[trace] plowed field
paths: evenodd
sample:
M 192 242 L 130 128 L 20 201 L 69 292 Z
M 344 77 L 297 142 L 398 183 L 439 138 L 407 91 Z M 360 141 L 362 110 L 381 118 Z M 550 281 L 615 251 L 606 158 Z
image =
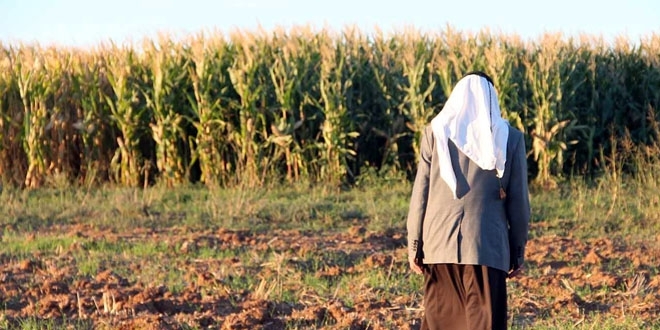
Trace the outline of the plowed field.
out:
M 25 236 L 23 244 L 34 244 L 34 250 L 16 251 L 0 255 L 0 302 L 3 306 L 1 324 L 18 327 L 26 320 L 56 320 L 57 324 L 94 328 L 141 329 L 178 329 L 201 328 L 244 329 L 321 328 L 352 329 L 404 329 L 419 328 L 419 318 L 422 314 L 420 280 L 408 272 L 405 254 L 405 233 L 397 229 L 373 233 L 358 225 L 345 230 L 325 233 L 293 230 L 274 230 L 267 232 L 235 231 L 216 229 L 196 231 L 189 228 L 139 229 L 123 232 L 99 229 L 82 225 L 52 227 Z M 583 241 L 570 237 L 540 236 L 529 241 L 526 273 L 509 282 L 510 323 L 523 328 L 554 317 L 576 325 L 586 318 L 602 315 L 610 319 L 634 318 L 639 325 L 655 324 L 660 314 L 660 276 L 658 270 L 660 251 L 656 243 L 632 243 L 604 238 Z M 116 247 L 114 256 L 98 256 L 103 250 L 98 244 Z M 6 228 L 4 241 L 14 244 L 20 236 Z M 137 250 L 135 246 L 152 246 L 155 252 Z M 544 224 L 535 224 L 535 229 L 539 231 Z M 175 279 L 165 274 L 181 274 Z

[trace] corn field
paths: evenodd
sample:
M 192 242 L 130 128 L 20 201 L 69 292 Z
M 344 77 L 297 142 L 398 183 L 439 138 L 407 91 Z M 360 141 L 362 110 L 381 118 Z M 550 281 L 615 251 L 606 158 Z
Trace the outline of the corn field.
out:
M 406 30 L 388 35 L 378 32 L 368 35 L 352 27 L 340 32 L 297 27 L 287 30 L 197 34 L 180 40 L 165 35 L 138 45 L 101 44 L 94 48 L 82 49 L 0 44 L 0 183 L 30 189 L 63 181 L 72 184 L 92 185 L 108 183 L 136 187 L 161 182 L 169 186 L 198 181 L 208 186 L 244 185 L 257 186 L 275 182 L 307 182 L 351 183 L 369 168 L 382 173 L 414 173 L 421 131 L 441 109 L 454 84 L 468 71 L 481 70 L 494 77 L 504 118 L 526 134 L 531 179 L 544 185 L 563 175 L 598 175 L 620 136 L 642 146 L 658 140 L 657 117 L 660 106 L 660 34 L 650 34 L 637 44 L 622 38 L 611 44 L 594 37 L 571 38 L 549 33 L 532 41 L 483 31 L 471 34 L 447 28 L 433 33 Z

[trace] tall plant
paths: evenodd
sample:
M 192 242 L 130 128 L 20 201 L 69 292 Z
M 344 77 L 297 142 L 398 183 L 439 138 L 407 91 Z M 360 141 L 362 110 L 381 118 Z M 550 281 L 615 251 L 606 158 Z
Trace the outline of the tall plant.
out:
M 267 120 L 263 108 L 259 108 L 259 103 L 264 97 L 267 76 L 263 74 L 266 52 L 266 41 L 263 36 L 250 35 L 235 31 L 231 36 L 231 42 L 237 46 L 236 53 L 232 64 L 228 71 L 233 88 L 239 96 L 236 117 L 232 122 L 229 134 L 232 148 L 234 153 L 234 159 L 236 176 L 241 183 L 252 186 L 262 184 L 265 179 L 267 168 L 266 164 L 267 160 L 262 152 L 263 147 L 260 141 Z
M 521 116 L 521 102 L 524 98 L 521 92 L 521 85 L 525 78 L 525 71 L 523 70 L 521 60 L 525 55 L 523 42 L 519 37 L 515 36 L 508 37 L 503 35 L 496 37 L 489 35 L 480 34 L 480 38 L 488 40 L 487 44 L 484 48 L 485 66 L 484 71 L 492 77 L 495 87 L 498 92 L 498 99 L 502 116 L 504 118 L 510 122 L 510 124 L 524 132 L 526 129 Z
M 173 43 L 171 38 L 161 36 L 157 43 L 152 40 L 145 43 L 146 61 L 149 67 L 149 79 L 150 85 L 145 85 L 144 89 L 141 91 L 145 98 L 147 107 L 151 112 L 152 118 L 150 125 L 152 137 L 156 145 L 156 166 L 162 182 L 168 186 L 178 185 L 187 179 L 189 161 L 186 156 L 187 146 L 183 124 L 188 111 L 188 106 L 181 97 L 185 91 L 187 73 L 185 59 L 181 48 Z
M 328 182 L 339 184 L 345 179 L 353 177 L 354 173 L 350 172 L 347 158 L 355 156 L 354 145 L 354 140 L 359 134 L 355 129 L 355 124 L 351 119 L 346 104 L 345 96 L 353 83 L 354 76 L 352 76 L 353 71 L 345 70 L 346 62 L 346 45 L 327 33 L 319 33 L 317 37 L 321 57 L 320 76 L 318 89 L 321 97 L 317 104 L 323 115 L 323 123 L 321 127 L 322 140 L 319 145 L 322 164 L 320 168 L 319 178 Z
M 138 106 L 139 91 L 134 75 L 138 64 L 134 50 L 129 48 L 119 48 L 113 45 L 113 47 L 104 51 L 107 59 L 106 76 L 113 92 L 114 96 L 105 96 L 112 115 L 112 119 L 121 135 L 116 138 L 117 148 L 111 160 L 110 169 L 114 180 L 120 184 L 132 187 L 139 186 L 144 173 L 144 159 L 140 149 L 140 140 L 145 130 L 145 108 Z
M 109 165 L 114 147 L 113 138 L 115 134 L 111 121 L 111 113 L 106 98 L 110 93 L 110 87 L 104 71 L 107 64 L 103 53 L 96 52 L 74 57 L 72 80 L 74 92 L 78 98 L 79 106 L 77 120 L 73 125 L 81 139 L 80 164 L 80 180 L 88 184 L 99 183 L 107 179 L 110 170 Z
M 304 102 L 303 97 L 305 93 L 303 86 L 304 78 L 310 69 L 311 53 L 304 50 L 305 39 L 304 30 L 298 30 L 288 36 L 280 30 L 275 32 L 272 42 L 275 49 L 272 64 L 269 68 L 269 73 L 276 101 L 273 113 L 273 121 L 270 128 L 272 133 L 267 140 L 275 146 L 274 159 L 284 158 L 286 169 L 286 179 L 291 182 L 296 181 L 303 175 L 307 176 L 307 171 L 304 160 L 303 149 L 300 143 L 300 134 L 299 130 L 305 122 Z
M 80 153 L 76 152 L 80 148 L 79 135 L 73 124 L 78 121 L 77 109 L 80 105 L 80 98 L 75 94 L 73 62 L 76 55 L 72 50 L 62 50 L 52 47 L 42 51 L 46 73 L 43 78 L 50 91 L 46 96 L 46 101 L 48 116 L 48 122 L 44 138 L 48 153 L 47 162 L 50 173 L 56 175 L 54 183 L 61 183 L 72 178 L 79 172 L 80 164 Z
M 436 84 L 430 64 L 431 57 L 433 53 L 429 52 L 430 43 L 426 35 L 414 34 L 410 31 L 398 37 L 402 40 L 402 56 L 401 60 L 402 64 L 404 78 L 398 88 L 404 91 L 404 98 L 399 106 L 402 112 L 407 119 L 409 128 L 415 136 L 413 144 L 413 150 L 415 155 L 419 155 L 420 149 L 420 140 L 421 134 L 436 112 L 434 108 L 429 105 L 432 94 Z
M 18 89 L 17 78 L 14 70 L 13 49 L 8 47 L 0 43 L 0 80 L 0 183 L 23 184 L 25 177 L 24 155 L 20 131 L 22 126 L 18 121 L 22 118 L 23 106 Z
M 362 80 L 371 79 L 373 94 L 369 99 L 371 106 L 366 108 L 364 121 L 359 123 L 362 134 L 361 138 L 372 145 L 380 139 L 384 140 L 384 145 L 379 151 L 380 159 L 374 162 L 377 167 L 383 167 L 387 165 L 395 166 L 399 163 L 398 154 L 399 148 L 398 144 L 401 138 L 405 137 L 409 133 L 405 125 L 405 118 L 401 112 L 400 105 L 405 93 L 398 86 L 404 78 L 402 66 L 400 62 L 402 47 L 397 38 L 384 35 L 379 29 L 372 38 L 370 50 L 368 54 L 369 75 L 360 77 Z M 365 149 L 374 152 L 373 148 L 365 147 Z M 375 138 L 369 139 L 370 135 L 374 134 Z M 361 86 L 367 85 L 364 81 Z
M 50 87 L 44 80 L 45 73 L 44 62 L 39 49 L 25 47 L 20 49 L 13 49 L 10 56 L 13 66 L 23 107 L 21 139 L 27 159 L 27 170 L 23 184 L 29 188 L 36 188 L 43 184 L 47 171 L 47 151 L 44 139 L 48 122 L 48 113 L 46 103 L 46 95 L 51 92 Z
M 226 182 L 230 174 L 231 166 L 224 155 L 228 152 L 228 123 L 224 111 L 229 105 L 229 99 L 228 95 L 231 84 L 226 72 L 231 63 L 231 52 L 228 44 L 221 38 L 208 38 L 203 35 L 199 35 L 191 40 L 190 54 L 191 64 L 188 68 L 193 88 L 193 97 L 189 99 L 191 107 L 191 122 L 196 128 L 194 139 L 193 159 L 199 162 L 202 182 L 209 186 L 214 186 Z
M 531 100 L 530 107 L 527 111 L 531 113 L 531 129 L 530 134 L 532 141 L 531 150 L 538 167 L 535 182 L 545 187 L 552 188 L 556 184 L 552 174 L 560 174 L 564 159 L 564 154 L 568 144 L 577 142 L 571 139 L 575 130 L 583 129 L 575 120 L 574 108 L 572 103 L 578 86 L 582 84 L 584 77 L 575 76 L 576 53 L 571 51 L 562 41 L 562 36 L 558 34 L 546 34 L 541 42 L 530 50 L 529 56 L 524 61 Z

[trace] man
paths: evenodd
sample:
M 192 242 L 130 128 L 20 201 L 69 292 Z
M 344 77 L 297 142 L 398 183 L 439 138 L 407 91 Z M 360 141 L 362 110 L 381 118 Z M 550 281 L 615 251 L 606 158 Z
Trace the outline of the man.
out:
M 527 178 L 526 152 L 523 134 L 502 119 L 496 91 L 490 77 L 481 72 L 472 72 L 463 77 L 456 85 L 442 110 L 425 129 L 421 138 L 421 152 L 411 198 L 407 223 L 410 266 L 413 272 L 424 275 L 424 316 L 421 329 L 449 329 L 454 330 L 507 329 L 507 305 L 506 278 L 516 276 L 523 264 L 530 212 Z

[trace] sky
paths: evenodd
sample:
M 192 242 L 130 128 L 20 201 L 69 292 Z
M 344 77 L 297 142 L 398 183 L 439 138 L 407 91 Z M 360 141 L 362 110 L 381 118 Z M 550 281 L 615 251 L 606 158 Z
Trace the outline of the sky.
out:
M 36 42 L 42 45 L 88 47 L 112 40 L 117 43 L 141 41 L 145 37 L 153 37 L 162 32 L 183 36 L 204 31 L 217 31 L 228 33 L 237 29 L 249 31 L 261 28 L 269 30 L 279 27 L 289 28 L 300 25 L 339 30 L 347 26 L 356 26 L 366 33 L 372 33 L 376 26 L 387 34 L 405 28 L 414 28 L 429 32 L 442 30 L 449 26 L 459 31 L 476 32 L 487 29 L 495 33 L 516 34 L 525 39 L 534 39 L 546 32 L 560 32 L 568 36 L 587 34 L 611 41 L 618 37 L 627 37 L 635 43 L 652 34 L 660 35 L 660 1 L 656 0 L 547 0 L 543 1 L 505 0 L 501 1 L 469 0 L 442 1 L 418 0 L 214 0 L 0 0 L 0 42 L 7 44 Z

